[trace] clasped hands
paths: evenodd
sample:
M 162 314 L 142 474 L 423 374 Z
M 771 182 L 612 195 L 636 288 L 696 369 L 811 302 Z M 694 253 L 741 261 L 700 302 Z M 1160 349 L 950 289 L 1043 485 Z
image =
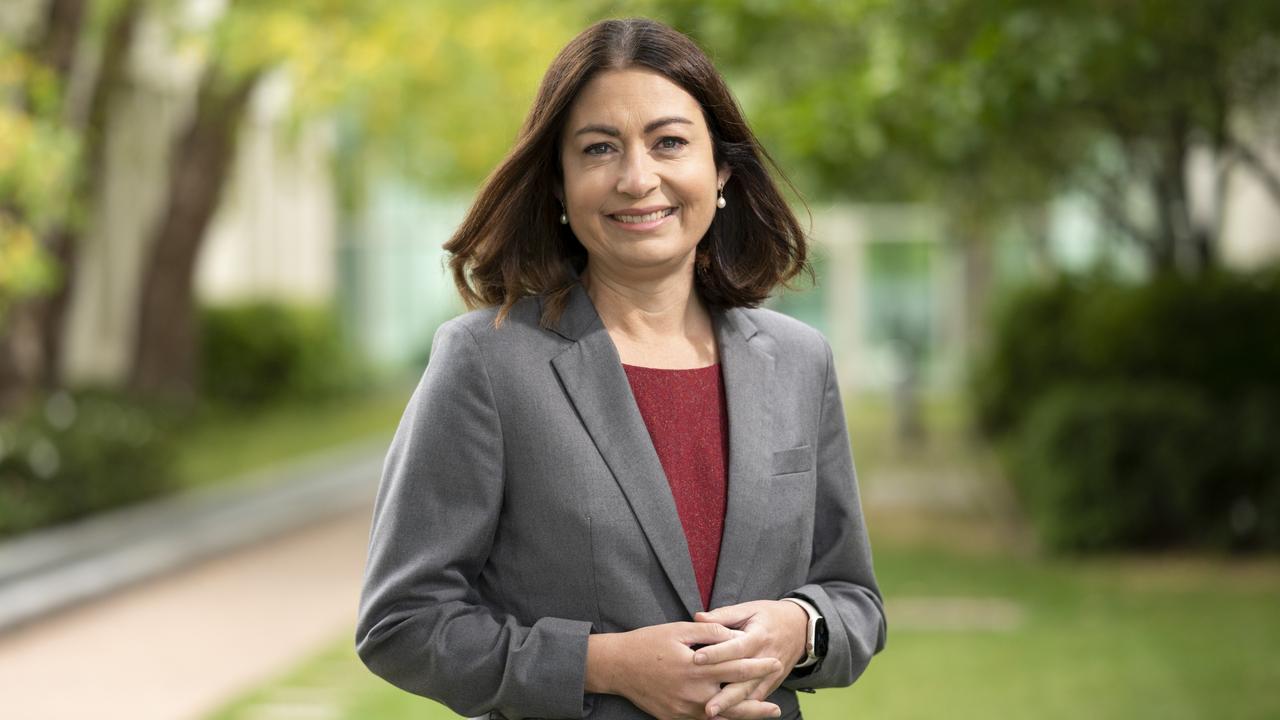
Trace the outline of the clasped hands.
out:
M 695 719 L 742 720 L 778 717 L 781 709 L 765 700 L 783 681 L 803 655 L 808 617 L 800 607 L 787 601 L 753 601 L 696 614 L 693 622 L 679 622 L 645 627 L 625 633 L 592 635 L 588 646 L 587 691 L 622 695 L 647 713 L 661 720 Z

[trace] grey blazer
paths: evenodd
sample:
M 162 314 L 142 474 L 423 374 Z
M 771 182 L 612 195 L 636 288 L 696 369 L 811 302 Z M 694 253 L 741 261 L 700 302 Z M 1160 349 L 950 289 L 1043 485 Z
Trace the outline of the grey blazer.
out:
M 556 328 L 540 329 L 541 299 L 523 298 L 500 328 L 493 328 L 494 309 L 473 311 L 440 326 L 428 365 L 408 405 L 389 451 L 376 501 L 356 634 L 357 652 L 370 670 L 407 691 L 436 699 L 462 715 L 519 718 L 637 719 L 649 717 L 620 696 L 583 694 L 587 635 L 690 619 L 702 604 L 674 500 L 612 342 L 582 285 L 576 286 Z M 712 607 L 797 594 L 813 602 L 828 622 L 831 646 L 814 672 L 789 678 L 771 698 L 787 717 L 799 717 L 795 690 L 850 685 L 885 643 L 886 625 L 860 505 L 846 425 L 829 346 L 817 330 L 764 308 L 713 312 L 729 418 L 728 500 Z

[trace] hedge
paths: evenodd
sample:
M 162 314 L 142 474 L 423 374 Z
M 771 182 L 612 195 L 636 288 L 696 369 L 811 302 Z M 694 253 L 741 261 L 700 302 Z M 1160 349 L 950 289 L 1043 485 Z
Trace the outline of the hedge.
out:
M 59 392 L 38 399 L 14 416 L 0 421 L 0 536 L 11 535 L 163 494 L 173 489 L 175 449 L 162 418 L 155 409 L 143 407 L 120 396 L 102 392 Z
M 351 389 L 359 383 L 362 371 L 355 354 L 346 344 L 334 312 L 330 308 L 297 306 L 273 302 L 257 301 L 243 304 L 203 308 L 201 312 L 201 390 L 205 399 L 237 406 L 256 406 L 287 398 L 314 399 Z
M 1280 271 L 1248 275 L 1216 274 L 1200 280 L 1163 277 L 1143 285 L 1125 285 L 1102 279 L 1070 279 L 1020 293 L 1007 305 L 995 324 L 993 342 L 974 379 L 978 426 L 1007 448 L 1008 467 L 1043 541 L 1057 550 L 1188 547 L 1240 549 L 1280 549 L 1280 304 Z

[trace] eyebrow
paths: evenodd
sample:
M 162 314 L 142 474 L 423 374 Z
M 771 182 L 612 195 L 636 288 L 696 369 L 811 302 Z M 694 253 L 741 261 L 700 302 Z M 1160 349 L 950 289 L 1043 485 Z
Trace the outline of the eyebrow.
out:
M 691 120 L 680 116 L 668 116 L 651 121 L 643 127 L 643 131 L 646 135 L 662 127 L 672 124 L 693 124 Z M 598 124 L 591 124 L 582 127 L 574 133 L 575 137 L 581 135 L 594 132 L 620 138 L 621 132 L 616 127 Z

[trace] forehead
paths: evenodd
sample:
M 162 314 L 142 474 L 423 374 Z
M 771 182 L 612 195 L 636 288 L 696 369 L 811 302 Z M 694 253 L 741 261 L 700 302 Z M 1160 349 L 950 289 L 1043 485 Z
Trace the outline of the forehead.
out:
M 571 105 L 564 133 L 569 135 L 585 124 L 606 124 L 627 131 L 642 127 L 647 121 L 670 116 L 682 116 L 693 122 L 695 128 L 706 128 L 700 104 L 689 93 L 662 75 L 648 70 L 630 68 L 605 71 L 592 78 L 581 90 Z

